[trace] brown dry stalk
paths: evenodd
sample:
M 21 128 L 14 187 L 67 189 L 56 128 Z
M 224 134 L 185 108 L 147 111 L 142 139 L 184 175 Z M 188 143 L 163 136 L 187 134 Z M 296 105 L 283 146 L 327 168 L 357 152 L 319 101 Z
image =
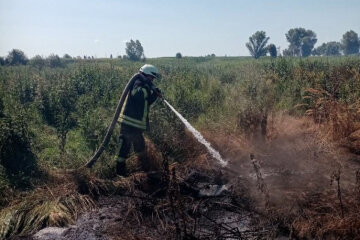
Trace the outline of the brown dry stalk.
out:
M 342 200 L 342 196 L 340 184 L 341 172 L 340 168 L 338 168 L 336 172 L 336 170 L 332 173 L 331 178 L 331 186 L 334 181 L 338 182 L 337 183 L 337 195 L 340 203 L 341 215 L 343 219 L 344 217 L 344 208 Z
M 257 186 L 260 191 L 264 194 L 265 198 L 265 205 L 266 207 L 269 206 L 270 200 L 270 198 L 267 186 L 262 176 L 261 169 L 261 167 L 259 163 L 255 158 L 254 154 L 252 153 L 251 152 L 250 157 L 251 161 L 253 165 L 256 174 L 257 180 Z

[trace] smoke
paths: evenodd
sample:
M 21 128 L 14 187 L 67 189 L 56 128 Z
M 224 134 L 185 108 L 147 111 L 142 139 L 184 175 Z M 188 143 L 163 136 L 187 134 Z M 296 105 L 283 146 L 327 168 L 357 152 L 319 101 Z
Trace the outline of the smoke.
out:
M 250 154 L 254 154 L 259 164 L 259 170 L 268 189 L 271 201 L 283 207 L 288 206 L 293 206 L 296 202 L 304 193 L 330 191 L 337 191 L 334 187 L 330 185 L 331 179 L 331 175 L 340 168 L 342 176 L 341 183 L 343 188 L 350 188 L 354 183 L 355 172 L 357 168 L 355 163 L 350 161 L 351 157 L 348 152 L 344 152 L 337 144 L 329 139 L 326 133 L 311 121 L 304 118 L 297 118 L 285 115 L 283 116 L 278 116 L 274 119 L 269 120 L 268 128 L 269 132 L 272 136 L 262 136 L 260 131 L 251 136 L 243 136 L 239 134 L 226 134 L 218 131 L 213 133 L 205 132 L 204 135 L 211 140 L 215 147 L 222 150 L 222 154 L 229 160 L 227 169 L 230 169 L 227 174 L 230 179 L 240 177 L 246 180 L 251 191 L 254 195 L 261 195 L 257 186 L 257 176 L 250 158 Z

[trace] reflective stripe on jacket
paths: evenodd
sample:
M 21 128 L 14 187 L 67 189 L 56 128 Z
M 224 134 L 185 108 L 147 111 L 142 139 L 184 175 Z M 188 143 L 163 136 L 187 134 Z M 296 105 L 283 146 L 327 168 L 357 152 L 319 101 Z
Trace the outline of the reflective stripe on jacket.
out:
M 150 105 L 157 99 L 157 95 L 151 91 L 151 83 L 141 74 L 139 74 L 139 78 L 135 81 L 134 86 L 130 90 L 126 97 L 122 108 L 120 114 L 118 121 L 122 124 L 127 124 L 125 125 L 131 126 L 144 131 L 149 128 L 149 117 L 148 119 L 149 109 Z

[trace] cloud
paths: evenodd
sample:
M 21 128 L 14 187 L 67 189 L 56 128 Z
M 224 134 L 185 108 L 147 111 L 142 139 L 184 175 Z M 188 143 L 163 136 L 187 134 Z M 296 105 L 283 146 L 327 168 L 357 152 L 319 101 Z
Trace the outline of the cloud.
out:
M 101 41 L 99 39 L 95 39 L 94 42 L 95 44 Z

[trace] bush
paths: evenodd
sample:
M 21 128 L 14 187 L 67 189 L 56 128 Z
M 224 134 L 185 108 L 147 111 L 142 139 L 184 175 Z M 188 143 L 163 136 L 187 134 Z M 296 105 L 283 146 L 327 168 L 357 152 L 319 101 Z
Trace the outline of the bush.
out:
M 179 52 L 177 53 L 176 54 L 176 58 L 182 58 L 182 54 Z
M 22 115 L 18 114 L 19 115 L 11 116 L 11 117 L 3 115 L 0 119 L 0 163 L 5 169 L 5 171 L 9 178 L 12 183 L 16 186 L 25 187 L 29 184 L 28 179 L 29 176 L 33 176 L 37 171 L 37 166 L 35 157 L 31 149 L 30 140 L 30 135 L 28 130 L 28 126 L 25 121 Z
M 107 121 L 105 121 L 104 116 L 106 116 L 106 112 L 102 111 L 102 109 L 97 109 L 93 110 L 89 110 L 84 116 L 81 120 L 79 124 L 80 125 L 81 133 L 89 147 L 92 151 L 95 151 L 100 145 L 103 139 L 104 133 L 105 135 L 107 128 L 107 124 L 106 126 Z
M 28 61 L 28 59 L 24 53 L 24 52 L 18 49 L 13 49 L 8 55 L 6 59 L 7 63 L 10 65 L 26 65 Z
M 30 60 L 30 65 L 34 67 L 36 67 L 40 69 L 44 67 L 46 65 L 46 61 L 39 55 L 37 55 Z
M 0 57 L 0 66 L 6 65 L 5 64 L 5 59 L 2 57 Z
M 58 55 L 51 54 L 47 59 L 48 66 L 53 68 L 58 67 L 63 67 L 63 63 Z

